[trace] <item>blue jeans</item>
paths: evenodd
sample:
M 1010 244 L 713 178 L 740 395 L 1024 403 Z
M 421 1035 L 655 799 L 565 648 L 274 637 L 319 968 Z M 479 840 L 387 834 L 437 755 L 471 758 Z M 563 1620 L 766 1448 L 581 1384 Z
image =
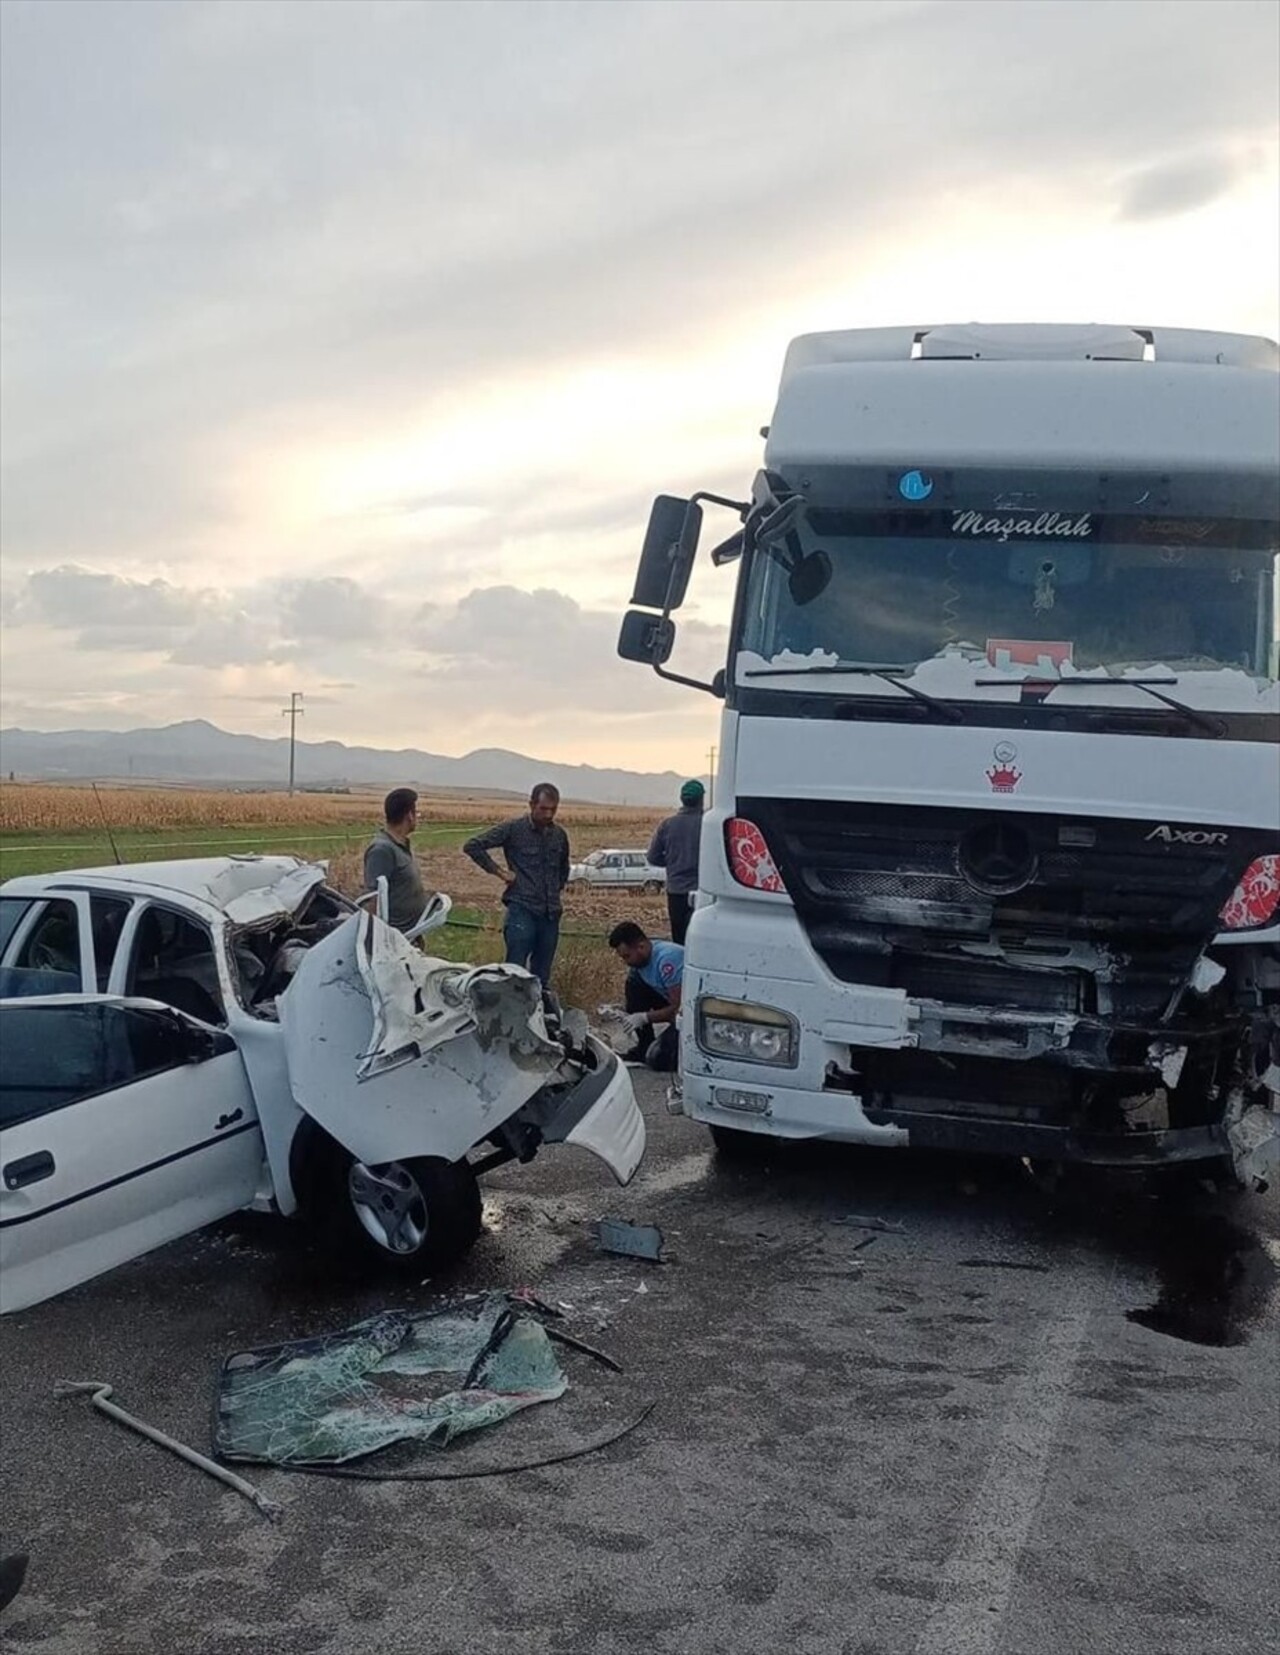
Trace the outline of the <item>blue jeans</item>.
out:
M 540 979 L 544 987 L 549 987 L 553 961 L 558 943 L 560 924 L 559 916 L 552 917 L 535 913 L 512 902 L 508 906 L 504 926 L 504 937 L 506 945 L 506 961 L 526 968 Z

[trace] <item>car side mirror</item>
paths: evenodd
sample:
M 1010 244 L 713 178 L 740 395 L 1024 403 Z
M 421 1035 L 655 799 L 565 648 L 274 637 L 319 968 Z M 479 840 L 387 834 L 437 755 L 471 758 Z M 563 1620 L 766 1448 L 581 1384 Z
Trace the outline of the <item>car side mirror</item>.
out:
M 665 665 L 671 656 L 676 634 L 676 626 L 672 620 L 633 609 L 624 615 L 616 651 L 622 659 L 658 667 Z
M 700 505 L 682 498 L 662 495 L 656 499 L 651 511 L 631 600 L 638 607 L 667 612 L 680 607 L 685 597 L 701 531 L 702 509 Z

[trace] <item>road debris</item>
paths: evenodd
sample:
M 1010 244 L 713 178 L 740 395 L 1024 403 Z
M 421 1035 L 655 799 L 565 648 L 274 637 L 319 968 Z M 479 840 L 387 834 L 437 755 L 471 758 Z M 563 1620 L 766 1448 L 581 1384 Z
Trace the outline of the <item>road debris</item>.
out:
M 544 1330 L 550 1339 L 587 1355 L 618 1373 L 624 1372 L 622 1365 L 606 1353 L 555 1325 L 547 1325 L 544 1321 Z M 540 1316 L 549 1318 L 556 1322 L 562 1321 L 569 1306 L 561 1308 L 550 1304 L 541 1298 L 531 1288 L 523 1288 L 507 1293 L 508 1301 L 514 1305 L 526 1307 Z
M 1050 1267 L 1039 1263 L 1004 1259 L 967 1258 L 958 1261 L 959 1265 L 967 1268 L 1009 1270 L 1043 1273 L 1050 1273 Z
M 535 1458 L 497 1466 L 465 1466 L 432 1471 L 379 1469 L 347 1465 L 291 1465 L 282 1469 L 333 1478 L 381 1482 L 449 1482 L 479 1479 L 541 1469 L 558 1465 L 601 1451 L 628 1436 L 647 1421 L 659 1404 L 654 1400 L 645 1405 L 638 1414 L 623 1425 L 575 1447 Z
M 282 1514 L 282 1508 L 244 1479 L 134 1416 L 112 1401 L 113 1387 L 109 1384 L 97 1381 L 79 1382 L 60 1380 L 55 1383 L 54 1394 L 61 1397 L 88 1394 L 93 1407 L 111 1419 L 169 1451 L 247 1498 L 267 1517 L 274 1520 Z
M 1258 1193 L 1263 1193 L 1280 1172 L 1280 1119 L 1274 1111 L 1253 1106 L 1237 1114 L 1235 1102 L 1229 1111 L 1228 1140 L 1236 1174 L 1242 1184 Z
M 508 1301 L 513 1305 L 524 1306 L 542 1315 L 561 1320 L 572 1306 L 563 1303 L 558 1306 L 552 1305 L 538 1296 L 531 1288 L 526 1287 L 511 1291 L 507 1295 Z
M 832 1217 L 831 1222 L 857 1228 L 880 1232 L 896 1234 L 906 1234 L 906 1226 L 898 1222 L 871 1215 L 849 1214 Z
M 623 1373 L 623 1366 L 616 1359 L 594 1346 L 568 1333 L 560 1327 L 552 1325 L 544 1329 L 549 1338 L 588 1356 L 617 1373 Z
M 597 1233 L 600 1246 L 604 1251 L 614 1254 L 662 1263 L 663 1236 L 660 1229 L 651 1225 L 640 1225 L 617 1219 L 605 1218 L 598 1221 Z
M 386 1312 L 337 1333 L 232 1355 L 222 1366 L 213 1446 L 220 1459 L 282 1466 L 337 1465 L 407 1440 L 442 1448 L 458 1436 L 497 1423 L 524 1408 L 561 1397 L 569 1384 L 555 1357 L 542 1322 L 513 1309 L 502 1292 L 469 1296 L 424 1313 Z
M 622 1006 L 615 1004 L 600 1004 L 596 1011 L 598 1021 L 597 1026 L 604 1041 L 618 1056 L 632 1062 L 638 1045 L 637 1035 L 627 1021 L 627 1013 Z M 636 1060 L 636 1067 L 644 1066 Z

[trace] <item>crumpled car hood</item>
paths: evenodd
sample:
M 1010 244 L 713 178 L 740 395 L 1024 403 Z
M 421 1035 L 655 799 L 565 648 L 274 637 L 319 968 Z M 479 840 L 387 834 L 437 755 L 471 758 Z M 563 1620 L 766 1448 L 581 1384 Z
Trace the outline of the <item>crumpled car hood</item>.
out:
M 377 917 L 361 910 L 310 948 L 278 1004 L 290 1085 L 297 1104 L 327 1132 L 368 1165 L 422 1155 L 458 1160 L 550 1083 L 578 1078 L 562 1047 L 548 1038 L 537 980 L 515 966 L 467 967 L 424 956 Z
M 392 927 L 363 912 L 357 918 L 356 959 L 373 1011 L 373 1041 L 359 1068 L 361 1079 L 403 1058 L 409 1047 L 421 1054 L 471 1031 L 482 1050 L 505 1048 L 515 1062 L 543 1074 L 563 1060 L 563 1048 L 548 1037 L 538 980 L 513 965 L 462 966 L 427 956 Z

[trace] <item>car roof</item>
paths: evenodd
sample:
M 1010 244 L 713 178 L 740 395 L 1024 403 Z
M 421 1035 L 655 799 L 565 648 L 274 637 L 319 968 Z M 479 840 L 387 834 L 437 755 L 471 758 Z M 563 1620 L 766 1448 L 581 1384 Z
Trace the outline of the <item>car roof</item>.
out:
M 40 897 L 75 888 L 120 892 L 131 895 L 177 895 L 222 912 L 230 902 L 247 893 L 272 886 L 293 869 L 306 865 L 301 857 L 256 855 L 203 858 L 160 862 L 143 862 L 16 877 L 0 885 L 0 894 L 7 896 Z

